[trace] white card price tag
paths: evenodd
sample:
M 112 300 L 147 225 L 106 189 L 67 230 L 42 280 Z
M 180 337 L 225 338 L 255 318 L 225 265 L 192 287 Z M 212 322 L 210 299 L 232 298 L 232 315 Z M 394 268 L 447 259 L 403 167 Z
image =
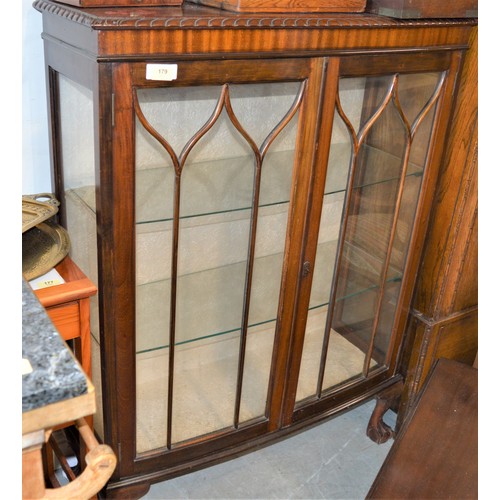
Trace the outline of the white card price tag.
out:
M 146 66 L 146 80 L 167 81 L 171 81 L 177 79 L 177 72 L 178 64 L 162 64 L 148 63 Z
M 22 358 L 22 375 L 28 374 L 32 372 L 33 370 L 31 364 L 28 359 L 24 358 Z

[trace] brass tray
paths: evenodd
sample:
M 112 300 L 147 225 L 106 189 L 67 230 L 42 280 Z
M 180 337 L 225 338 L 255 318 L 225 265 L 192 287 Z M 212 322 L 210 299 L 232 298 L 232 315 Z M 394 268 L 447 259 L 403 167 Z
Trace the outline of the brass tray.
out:
M 22 269 L 23 275 L 28 281 L 36 278 L 48 272 L 62 260 L 68 254 L 70 247 L 70 241 L 69 236 L 64 228 L 54 223 L 47 222 L 41 223 L 22 234 Z
M 51 217 L 57 213 L 59 204 L 58 200 L 51 193 L 41 193 L 39 194 L 22 196 L 22 231 L 23 233 Z

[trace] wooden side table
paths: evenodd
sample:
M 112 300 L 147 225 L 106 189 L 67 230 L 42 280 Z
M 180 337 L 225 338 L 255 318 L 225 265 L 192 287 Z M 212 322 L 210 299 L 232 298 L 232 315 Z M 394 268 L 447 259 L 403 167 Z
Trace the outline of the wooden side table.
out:
M 38 289 L 34 292 L 63 339 L 67 341 L 73 341 L 73 352 L 90 381 L 92 377 L 91 358 L 90 313 L 90 297 L 96 294 L 97 288 L 90 280 L 70 258 L 66 257 L 55 268 L 64 280 L 64 283 Z M 55 467 L 52 451 L 56 455 L 67 476 L 72 480 L 76 479 L 63 453 L 59 448 L 54 434 L 48 441 L 45 450 L 45 473 L 54 487 L 60 486 L 55 474 Z M 81 467 L 85 462 L 85 453 L 88 448 L 83 441 L 76 436 L 78 442 L 73 446 L 78 454 Z M 88 415 L 85 419 L 90 431 L 93 432 L 93 415 Z M 65 428 L 73 424 L 73 422 L 67 422 L 56 426 L 53 430 Z
M 23 280 L 23 299 L 22 348 L 23 364 L 22 395 L 22 498 L 31 500 L 38 499 L 58 499 L 63 500 L 74 498 L 85 500 L 95 496 L 104 486 L 116 467 L 116 456 L 109 446 L 98 443 L 85 418 L 95 412 L 96 406 L 94 386 L 77 363 L 51 322 L 46 312 L 25 280 Z M 61 488 L 46 488 L 42 462 L 42 448 L 54 429 L 66 423 L 75 423 L 87 451 L 85 458 L 86 468 L 75 480 Z
M 366 498 L 371 499 L 415 499 L 419 498 L 432 499 L 457 498 L 464 499 L 477 499 L 478 489 L 478 373 L 477 369 L 456 361 L 443 358 L 438 360 L 426 383 L 413 412 L 405 422 L 399 433 Z
M 90 328 L 90 297 L 96 294 L 97 288 L 68 256 L 55 267 L 66 283 L 35 290 L 35 294 L 46 310 L 50 318 L 65 341 L 74 340 L 74 353 L 87 376 L 91 379 L 91 351 Z

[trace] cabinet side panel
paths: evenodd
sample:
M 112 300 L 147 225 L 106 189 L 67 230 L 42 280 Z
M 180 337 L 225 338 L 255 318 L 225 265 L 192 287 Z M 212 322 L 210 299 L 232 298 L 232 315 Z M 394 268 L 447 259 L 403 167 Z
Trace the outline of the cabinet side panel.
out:
M 471 37 L 471 48 L 465 59 L 459 91 L 445 158 L 442 167 L 432 213 L 419 280 L 414 301 L 414 307 L 428 317 L 444 317 L 454 312 L 458 312 L 462 306 L 471 307 L 475 302 L 464 303 L 464 298 L 455 294 L 458 283 L 466 279 L 472 289 L 477 288 L 477 273 L 472 272 L 465 275 L 457 271 L 468 250 L 474 255 L 474 244 L 468 245 L 468 240 L 475 237 L 473 229 L 477 197 L 477 116 L 478 112 L 477 95 L 477 29 Z
M 407 332 L 409 350 L 404 356 L 408 360 L 406 379 L 398 421 L 403 422 L 407 409 L 414 400 L 434 361 L 440 357 L 460 360 L 473 364 L 478 341 L 477 322 L 477 86 L 477 28 L 471 35 L 471 49 L 466 53 L 455 111 L 433 206 L 432 217 L 427 235 L 413 303 L 413 319 Z M 414 321 L 426 323 L 433 333 L 428 336 L 419 335 L 411 326 Z M 435 349 L 426 349 L 427 343 L 436 343 Z

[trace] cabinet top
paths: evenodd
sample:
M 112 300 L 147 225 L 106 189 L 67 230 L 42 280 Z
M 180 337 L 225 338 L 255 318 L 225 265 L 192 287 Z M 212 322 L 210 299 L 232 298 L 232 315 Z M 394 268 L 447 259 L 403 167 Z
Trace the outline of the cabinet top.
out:
M 297 13 L 266 14 L 262 13 L 235 13 L 187 3 L 180 7 L 148 7 L 78 8 L 46 0 L 35 0 L 34 7 L 43 14 L 44 40 L 57 53 L 53 62 L 61 57 L 61 50 L 71 50 L 72 54 L 68 56 L 68 64 L 74 65 L 73 58 L 76 53 L 100 62 L 149 59 L 221 57 L 226 58 L 253 57 L 289 57 L 351 54 L 361 52 L 460 50 L 467 48 L 471 29 L 478 21 L 473 19 L 398 20 L 371 14 Z
M 183 28 L 187 29 L 226 28 L 342 28 L 346 29 L 359 28 L 430 27 L 442 26 L 473 25 L 477 24 L 477 19 L 398 19 L 363 13 L 320 13 L 316 12 L 304 13 L 239 13 L 187 3 L 177 7 L 106 7 L 82 8 L 65 5 L 48 0 L 35 0 L 33 7 L 43 13 L 54 14 L 72 21 L 99 30 L 136 29 L 154 29 Z

